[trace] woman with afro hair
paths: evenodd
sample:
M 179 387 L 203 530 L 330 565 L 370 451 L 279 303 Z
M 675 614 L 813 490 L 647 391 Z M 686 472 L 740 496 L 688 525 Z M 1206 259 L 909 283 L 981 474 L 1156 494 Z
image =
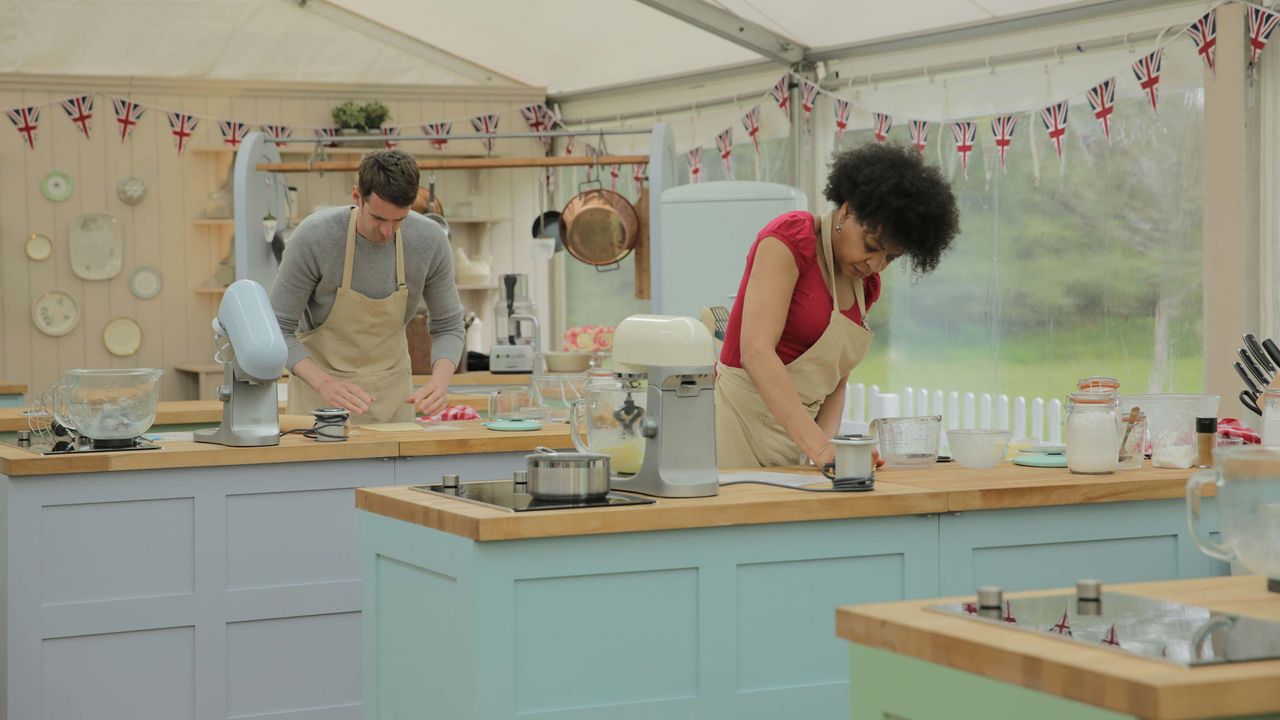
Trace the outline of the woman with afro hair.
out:
M 819 217 L 801 210 L 780 215 L 762 229 L 747 256 L 746 267 L 728 323 L 715 386 L 717 461 L 720 467 L 762 467 L 796 465 L 804 455 L 820 467 L 835 460 L 832 439 L 839 431 L 848 374 L 863 360 L 873 336 L 866 326 L 867 311 L 880 295 L 883 270 L 899 257 L 907 256 L 917 274 L 932 272 L 958 232 L 959 214 L 949 183 L 914 150 L 887 144 L 870 144 L 836 155 L 823 193 L 834 208 Z

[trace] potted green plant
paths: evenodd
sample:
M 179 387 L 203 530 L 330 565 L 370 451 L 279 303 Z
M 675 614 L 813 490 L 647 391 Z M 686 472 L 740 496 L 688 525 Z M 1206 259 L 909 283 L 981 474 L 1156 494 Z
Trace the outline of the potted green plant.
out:
M 379 134 L 382 125 L 389 117 L 389 110 L 385 104 L 375 100 L 361 105 L 354 101 L 348 100 L 332 109 L 331 116 L 334 123 L 339 129 L 340 134 L 345 136 Z M 380 146 L 382 142 L 374 141 L 367 141 L 359 144 L 369 146 Z

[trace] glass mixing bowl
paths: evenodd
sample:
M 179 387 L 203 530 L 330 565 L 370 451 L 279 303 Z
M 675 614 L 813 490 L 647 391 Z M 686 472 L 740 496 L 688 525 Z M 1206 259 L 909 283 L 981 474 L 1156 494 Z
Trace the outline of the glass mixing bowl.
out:
M 66 371 L 63 380 L 54 387 L 53 398 L 55 420 L 85 437 L 98 440 L 121 440 L 137 437 L 150 428 L 156 417 L 158 394 L 158 380 L 164 372 L 157 369 L 139 368 L 135 369 L 75 369 Z

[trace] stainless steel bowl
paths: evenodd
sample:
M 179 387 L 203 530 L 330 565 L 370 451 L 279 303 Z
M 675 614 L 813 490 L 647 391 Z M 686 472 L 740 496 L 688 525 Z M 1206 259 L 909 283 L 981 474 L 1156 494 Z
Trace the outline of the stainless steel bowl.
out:
M 610 490 L 611 467 L 609 455 L 573 452 L 561 452 L 539 447 L 538 452 L 526 456 L 529 492 L 535 499 L 563 501 L 568 500 L 590 500 L 604 497 Z

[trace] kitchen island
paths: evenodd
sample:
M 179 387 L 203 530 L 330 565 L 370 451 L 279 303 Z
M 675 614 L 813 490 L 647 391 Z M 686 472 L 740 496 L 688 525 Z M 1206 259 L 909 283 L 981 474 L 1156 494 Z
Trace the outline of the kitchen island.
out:
M 1190 720 L 1227 717 L 1280 718 L 1280 659 L 1188 668 L 1092 645 L 1080 644 L 924 609 L 935 601 L 839 607 L 836 618 L 838 636 L 852 642 L 851 681 L 855 720 L 901 717 L 922 720 L 1017 717 L 1036 718 Z M 1200 606 L 1215 611 L 1280 623 L 1280 595 L 1267 592 L 1265 579 L 1257 576 L 1234 577 L 1110 586 L 1103 591 L 1103 607 L 1109 594 L 1121 593 Z M 1044 594 L 1044 592 L 1016 593 L 1015 598 Z M 972 593 L 956 601 L 973 601 Z
M 1228 571 L 1196 550 L 1187 532 L 1182 498 L 1189 471 L 1144 468 L 1102 476 L 1076 476 L 1064 470 L 1006 466 L 974 471 L 952 465 L 881 471 L 873 493 L 821 494 L 754 485 L 726 486 L 717 498 L 667 499 L 641 506 L 511 513 L 401 487 L 363 488 L 355 493 L 364 529 L 365 717 L 371 720 L 410 718 L 743 718 L 849 718 L 848 648 L 831 633 L 832 607 L 973 591 L 974 585 L 993 583 L 1011 589 L 1061 585 L 1089 575 L 1111 582 L 1210 576 Z M 1206 519 L 1213 528 L 1212 501 L 1206 501 Z
M 179 440 L 161 441 L 162 449 L 44 456 L 0 445 L 0 508 L 4 522 L 3 582 L 4 624 L 3 716 L 10 718 L 92 718 L 104 720 L 267 718 L 274 720 L 355 720 L 361 717 L 361 592 L 359 514 L 352 506 L 354 487 L 422 482 L 450 471 L 472 478 L 507 477 L 536 446 L 572 447 L 564 423 L 533 432 L 493 432 L 474 422 L 444 423 L 421 431 L 391 433 L 354 429 L 349 441 L 324 443 L 289 434 L 276 447 L 232 448 Z M 207 408 L 190 407 L 165 419 L 200 424 Z M 310 418 L 285 416 L 284 428 L 310 426 Z

